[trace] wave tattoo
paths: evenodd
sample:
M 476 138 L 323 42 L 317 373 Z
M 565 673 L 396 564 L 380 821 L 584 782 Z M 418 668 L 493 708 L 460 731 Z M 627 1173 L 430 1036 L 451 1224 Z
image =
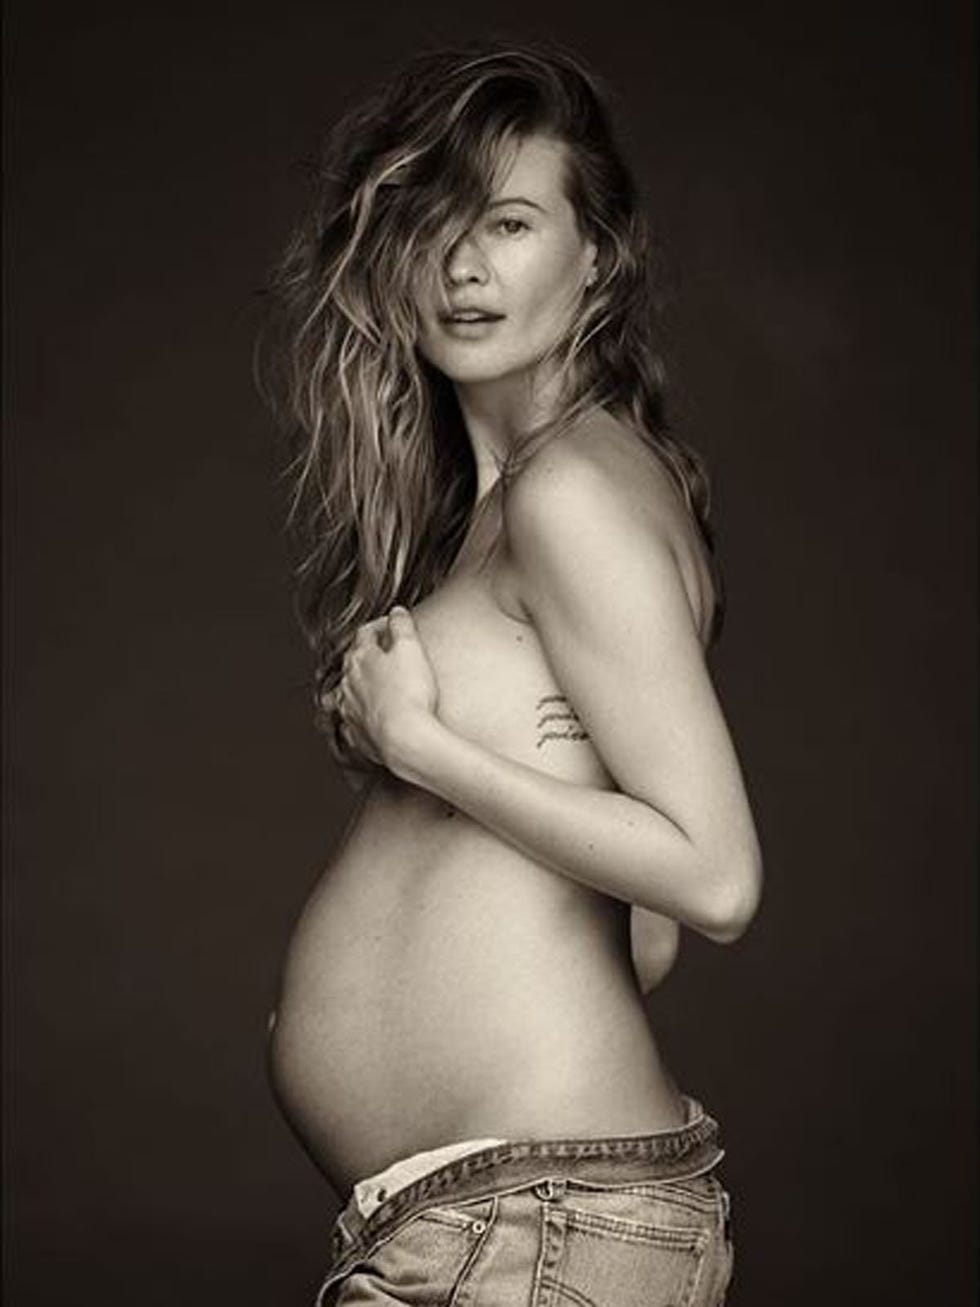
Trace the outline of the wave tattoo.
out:
M 538 714 L 537 727 L 539 734 L 535 747 L 540 748 L 549 740 L 574 740 L 589 739 L 588 735 L 565 696 L 559 694 L 545 696 L 538 700 L 536 707 Z

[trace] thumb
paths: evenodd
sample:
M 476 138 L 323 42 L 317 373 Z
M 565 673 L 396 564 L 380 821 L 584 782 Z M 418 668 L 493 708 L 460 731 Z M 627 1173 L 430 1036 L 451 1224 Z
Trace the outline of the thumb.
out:
M 393 638 L 409 637 L 414 638 L 416 634 L 414 619 L 408 609 L 398 604 L 390 610 L 388 620 L 389 632 Z

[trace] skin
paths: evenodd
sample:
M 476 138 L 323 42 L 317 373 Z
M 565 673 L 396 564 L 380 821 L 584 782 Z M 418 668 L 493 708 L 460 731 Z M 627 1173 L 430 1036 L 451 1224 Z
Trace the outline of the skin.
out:
M 736 757 L 704 664 L 694 622 L 668 541 L 649 531 L 645 558 L 637 558 L 638 532 L 623 520 L 612 489 L 590 467 L 560 459 L 537 464 L 507 516 L 524 597 L 561 684 L 572 690 L 576 711 L 620 787 L 620 793 L 571 785 L 456 734 L 439 719 L 439 687 L 410 613 L 400 607 L 363 629 L 347 659 L 343 681 L 343 719 L 350 738 L 400 778 L 435 793 L 539 861 L 597 890 L 673 919 L 721 943 L 738 939 L 756 909 L 761 881 L 761 859 Z M 614 574 L 632 567 L 637 587 L 586 588 L 581 581 L 605 566 Z
M 446 267 L 446 295 L 451 305 L 471 305 L 506 316 L 480 336 L 452 334 L 439 319 L 445 300 L 419 297 L 419 351 L 454 382 L 478 465 L 478 497 L 490 490 L 496 478 L 496 458 L 502 457 L 520 429 L 545 414 L 554 397 L 555 374 L 539 362 L 565 329 L 595 277 L 596 245 L 582 233 L 563 186 L 565 146 L 544 136 L 530 136 L 522 142 L 480 222 L 454 247 Z
M 410 612 L 398 608 L 361 628 L 346 658 L 337 703 L 348 742 L 377 765 L 356 817 L 308 900 L 289 945 L 269 1065 L 282 1110 L 337 1191 L 407 1155 L 459 1139 L 601 1137 L 674 1128 L 684 1119 L 679 1093 L 660 1057 L 640 994 L 670 968 L 680 922 L 720 942 L 737 938 L 754 911 L 760 880 L 758 848 L 738 765 L 703 660 L 713 593 L 699 535 L 667 474 L 637 434 L 599 410 L 538 450 L 503 494 L 498 493 L 497 461 L 527 422 L 548 412 L 556 384 L 544 357 L 587 290 L 597 253 L 564 193 L 563 146 L 532 137 L 517 152 L 491 207 L 448 257 L 444 293 L 454 303 L 474 302 L 505 315 L 495 327 L 452 332 L 439 324 L 437 303 L 420 302 L 421 350 L 454 381 L 477 465 L 481 507 L 447 577 Z
M 396 775 L 438 795 L 528 854 L 582 883 L 692 928 L 721 943 L 737 939 L 755 911 L 761 884 L 761 855 L 736 756 L 705 665 L 702 642 L 678 564 L 678 534 L 664 488 L 641 485 L 581 442 L 562 440 L 542 450 L 512 489 L 502 517 L 519 591 L 563 687 L 574 691 L 575 710 L 620 788 L 616 793 L 572 786 L 457 735 L 439 719 L 439 687 L 410 613 L 402 607 L 362 627 L 346 658 L 339 696 L 343 729 L 352 745 Z M 460 339 L 440 326 L 437 302 L 421 302 L 420 350 L 455 382 L 486 495 L 496 462 L 521 422 L 541 413 L 554 387 L 537 363 L 585 292 L 595 265 L 596 245 L 582 234 L 563 188 L 563 146 L 545 137 L 525 139 L 481 223 L 454 250 L 447 267 L 448 299 L 503 313 L 503 321 L 475 338 Z M 614 583 L 595 586 L 593 577 L 609 577 Z

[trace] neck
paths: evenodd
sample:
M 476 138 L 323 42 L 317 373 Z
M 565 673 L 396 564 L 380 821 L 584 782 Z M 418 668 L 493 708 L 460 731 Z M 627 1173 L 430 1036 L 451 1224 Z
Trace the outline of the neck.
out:
M 456 383 L 455 390 L 473 452 L 477 471 L 477 499 L 482 499 L 498 479 L 501 465 L 522 435 L 532 427 L 547 420 L 554 412 L 558 397 L 558 377 L 554 373 L 545 381 L 523 372 L 484 382 Z

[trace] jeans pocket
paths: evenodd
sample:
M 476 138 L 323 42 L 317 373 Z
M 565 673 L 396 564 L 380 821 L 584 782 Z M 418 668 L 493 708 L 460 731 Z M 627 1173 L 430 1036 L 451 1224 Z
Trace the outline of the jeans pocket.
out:
M 699 1288 L 710 1238 L 703 1232 L 644 1226 L 635 1221 L 569 1212 L 559 1228 L 546 1222 L 533 1307 L 558 1307 L 572 1301 L 584 1307 L 696 1307 L 700 1307 Z
M 715 1307 L 724 1246 L 718 1197 L 714 1187 L 700 1178 L 694 1181 L 619 1186 L 586 1184 L 569 1179 L 563 1201 L 542 1211 L 542 1238 L 533 1307 L 563 1307 L 570 1301 L 585 1307 Z
M 414 1214 L 372 1245 L 341 1274 L 327 1279 L 317 1300 L 318 1307 L 341 1307 L 346 1303 L 370 1304 L 411 1303 L 426 1307 L 448 1307 L 477 1258 L 493 1222 L 497 1203 L 491 1198 L 467 1204 L 430 1206 Z
M 567 1181 L 567 1203 L 582 1211 L 598 1210 L 610 1217 L 620 1216 L 624 1220 L 673 1230 L 710 1231 L 724 1223 L 724 1190 L 714 1176 L 706 1175 L 687 1180 L 663 1181 L 619 1185 L 599 1184 L 571 1179 Z

